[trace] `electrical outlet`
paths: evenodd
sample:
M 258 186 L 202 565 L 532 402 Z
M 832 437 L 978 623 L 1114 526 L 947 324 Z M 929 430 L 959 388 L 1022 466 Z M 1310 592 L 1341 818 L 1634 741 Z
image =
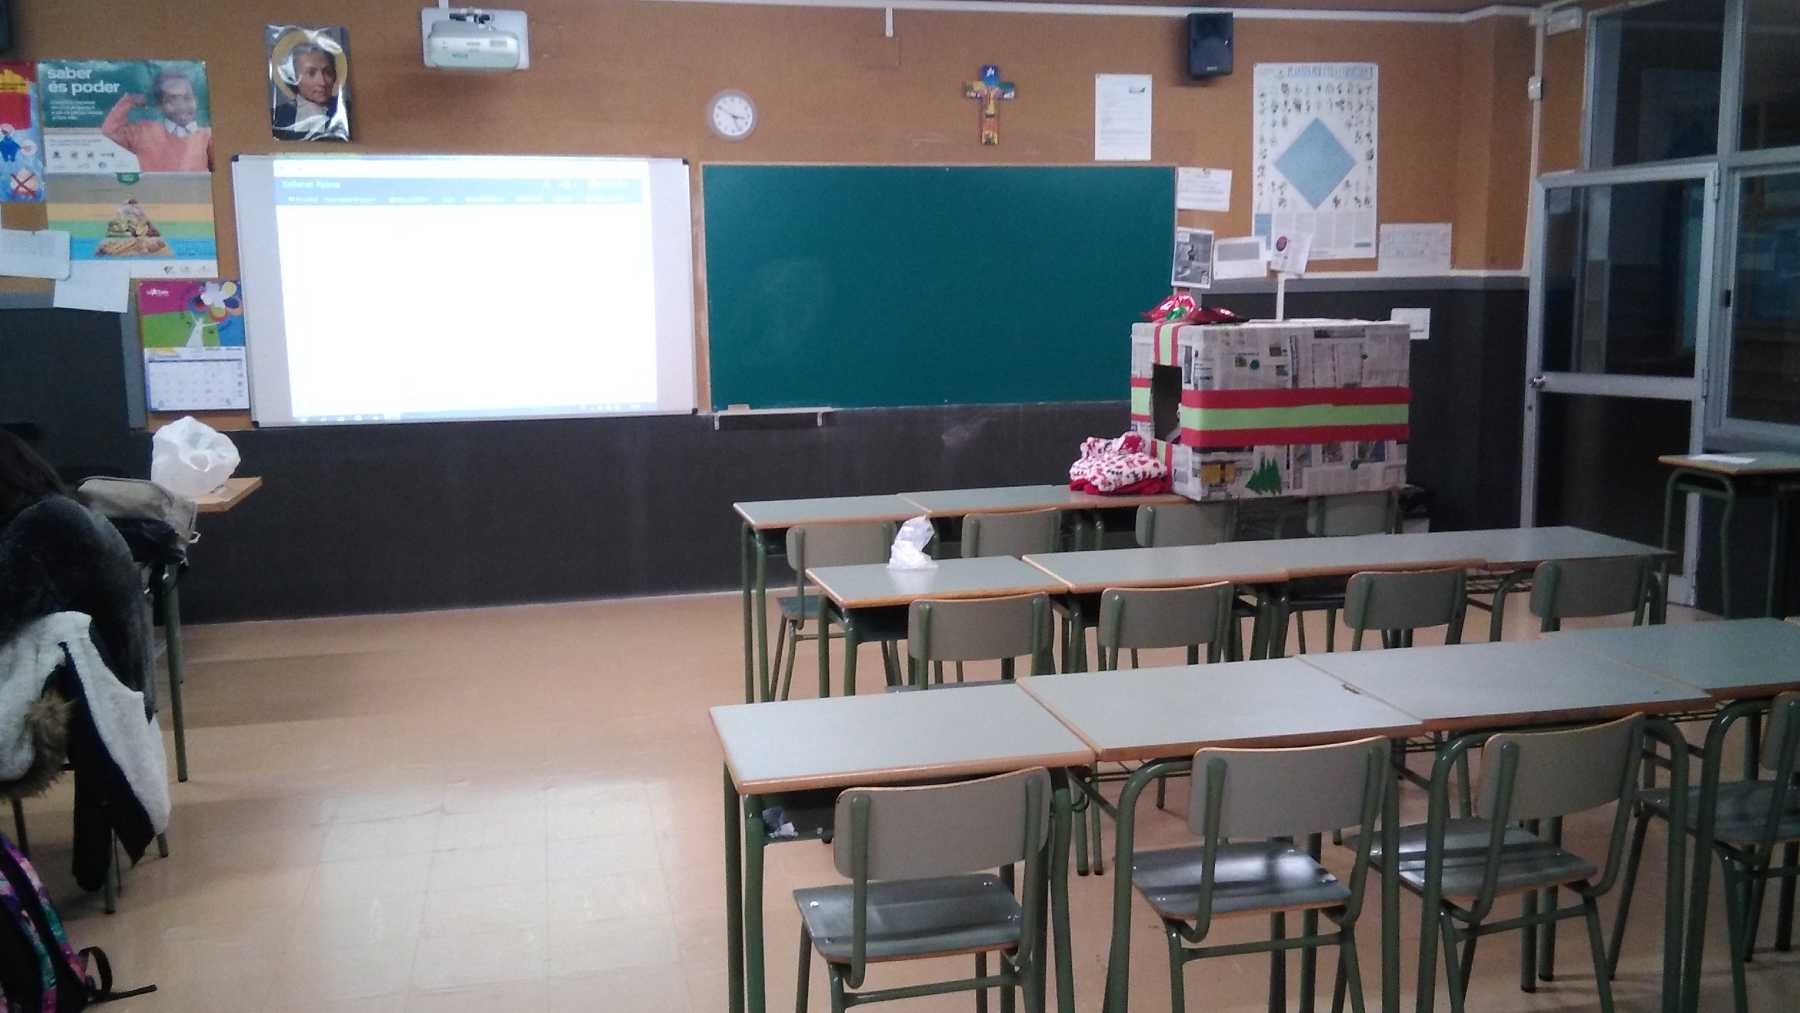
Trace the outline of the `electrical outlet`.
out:
M 1542 77 L 1534 75 L 1528 79 L 1527 90 L 1528 99 L 1535 102 L 1542 101 L 1544 92 Z

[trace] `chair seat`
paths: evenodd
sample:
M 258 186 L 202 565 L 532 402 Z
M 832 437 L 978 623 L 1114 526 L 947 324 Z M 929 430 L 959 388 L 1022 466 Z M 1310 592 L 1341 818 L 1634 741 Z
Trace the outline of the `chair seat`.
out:
M 1724 782 L 1718 786 L 1715 820 L 1715 840 L 1737 846 L 1763 843 L 1774 787 L 1773 781 Z M 1800 839 L 1800 789 L 1790 789 L 1787 800 L 1787 810 L 1777 824 L 1774 843 Z M 1639 798 L 1648 806 L 1667 819 L 1670 793 L 1665 789 L 1642 793 Z M 1687 803 L 1688 828 L 1691 833 L 1698 828 L 1700 788 L 1689 788 Z
M 872 962 L 912 959 L 936 955 L 1011 949 L 1019 946 L 1023 912 L 1019 902 L 995 874 L 981 874 L 950 877 L 876 882 L 868 884 L 865 958 Z M 853 886 L 845 884 L 797 890 L 793 893 L 802 918 L 821 956 L 834 963 L 850 963 L 853 945 Z
M 808 593 L 783 596 L 777 599 L 777 605 L 782 616 L 789 619 L 806 620 L 816 619 L 825 599 L 819 595 Z
M 1333 907 L 1345 904 L 1351 895 L 1347 887 L 1308 855 L 1289 845 L 1276 843 L 1221 844 L 1216 859 L 1212 911 L 1217 915 Z M 1133 853 L 1133 884 L 1160 916 L 1167 920 L 1192 921 L 1197 915 L 1202 875 L 1204 848 L 1192 846 Z
M 1592 878 L 1599 870 L 1585 859 L 1542 840 L 1520 827 L 1506 827 L 1495 889 L 1500 894 L 1572 883 Z M 1446 897 L 1465 898 L 1477 896 L 1481 890 L 1491 825 L 1483 819 L 1451 819 L 1446 827 L 1442 892 Z M 1399 880 L 1403 885 L 1417 893 L 1424 890 L 1427 830 L 1422 824 L 1400 828 Z M 1378 843 L 1371 847 L 1372 859 L 1379 863 L 1382 852 Z

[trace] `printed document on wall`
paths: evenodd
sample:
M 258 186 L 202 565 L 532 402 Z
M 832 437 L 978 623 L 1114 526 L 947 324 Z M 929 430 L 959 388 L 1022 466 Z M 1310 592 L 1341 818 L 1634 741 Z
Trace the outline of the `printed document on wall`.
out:
M 1152 135 L 1152 75 L 1122 74 L 1095 74 L 1095 161 L 1148 161 L 1151 157 Z
M 1378 155 L 1378 68 L 1376 64 L 1351 63 L 1256 64 L 1254 72 L 1252 213 L 1254 232 L 1260 236 L 1310 234 L 1312 260 L 1370 258 L 1376 256 Z

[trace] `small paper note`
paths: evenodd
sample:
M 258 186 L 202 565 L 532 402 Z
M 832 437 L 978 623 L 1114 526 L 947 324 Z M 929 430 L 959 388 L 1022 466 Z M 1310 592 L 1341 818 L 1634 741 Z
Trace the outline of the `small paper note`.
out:
M 1410 340 L 1417 341 L 1429 340 L 1431 310 L 1427 308 L 1394 308 L 1390 315 L 1390 321 L 1408 324 Z
M 1207 168 L 1179 167 L 1177 173 L 1177 185 L 1176 204 L 1178 210 L 1191 210 L 1221 212 L 1229 212 L 1232 177 L 1232 170 Z
M 1451 264 L 1452 227 L 1450 223 L 1420 223 L 1416 224 L 1384 224 L 1379 227 L 1378 270 L 1384 273 L 1440 274 L 1450 271 Z
M 1152 125 L 1152 77 L 1148 75 L 1120 74 L 1095 74 L 1095 161 L 1147 161 L 1151 159 Z
M 1264 278 L 1268 269 L 1268 254 L 1260 237 L 1250 236 L 1218 240 L 1214 246 L 1215 279 Z
M 1313 236 L 1309 233 L 1298 233 L 1290 235 L 1275 235 L 1269 265 L 1270 269 L 1280 274 L 1299 275 L 1305 272 L 1308 262 Z
M 56 281 L 53 297 L 53 306 L 59 308 L 121 313 L 128 309 L 130 286 L 130 264 L 85 261 L 73 263 L 68 278 Z
M 0 229 L 0 275 L 9 276 L 54 279 L 68 278 L 70 269 L 70 235 L 67 231 L 53 230 L 32 231 Z

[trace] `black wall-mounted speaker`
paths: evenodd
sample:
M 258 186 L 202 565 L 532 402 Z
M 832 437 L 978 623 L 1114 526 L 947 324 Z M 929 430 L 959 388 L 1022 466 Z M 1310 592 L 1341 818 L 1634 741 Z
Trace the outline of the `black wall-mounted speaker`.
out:
M 1193 13 L 1188 16 L 1188 51 L 1187 68 L 1190 79 L 1202 80 L 1231 74 L 1233 67 L 1233 15 L 1229 13 Z

